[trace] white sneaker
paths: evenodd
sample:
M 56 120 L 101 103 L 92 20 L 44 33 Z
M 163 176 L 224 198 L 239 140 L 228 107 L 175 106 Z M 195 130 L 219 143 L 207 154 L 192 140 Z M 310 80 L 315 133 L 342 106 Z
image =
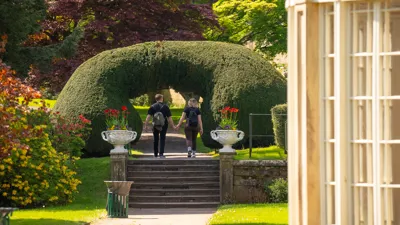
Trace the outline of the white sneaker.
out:
M 191 158 L 192 156 L 192 151 L 191 147 L 188 147 L 188 158 Z

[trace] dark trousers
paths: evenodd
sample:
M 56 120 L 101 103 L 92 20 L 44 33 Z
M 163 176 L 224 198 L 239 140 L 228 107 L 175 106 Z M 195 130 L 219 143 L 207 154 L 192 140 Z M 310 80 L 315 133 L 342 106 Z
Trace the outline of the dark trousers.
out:
M 153 128 L 154 146 L 154 155 L 157 156 L 159 151 L 159 156 L 164 155 L 164 151 L 165 145 L 166 135 L 168 127 L 168 125 L 165 125 L 161 131 L 160 131 L 154 128 Z M 160 148 L 158 152 L 158 145 L 160 141 Z
M 191 127 L 186 124 L 185 128 L 184 129 L 185 133 L 186 141 L 187 146 L 192 148 L 192 150 L 196 151 L 196 143 L 197 137 L 199 130 L 199 128 L 197 127 Z

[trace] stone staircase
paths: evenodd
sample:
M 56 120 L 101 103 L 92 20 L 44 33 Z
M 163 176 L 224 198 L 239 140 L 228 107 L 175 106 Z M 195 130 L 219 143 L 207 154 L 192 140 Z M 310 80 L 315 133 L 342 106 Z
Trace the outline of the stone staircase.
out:
M 206 208 L 219 206 L 220 201 L 219 164 L 219 160 L 206 159 L 202 158 L 190 159 L 153 159 L 129 160 L 127 168 L 128 174 L 127 181 L 134 181 L 131 187 L 129 202 L 129 207 L 134 208 Z

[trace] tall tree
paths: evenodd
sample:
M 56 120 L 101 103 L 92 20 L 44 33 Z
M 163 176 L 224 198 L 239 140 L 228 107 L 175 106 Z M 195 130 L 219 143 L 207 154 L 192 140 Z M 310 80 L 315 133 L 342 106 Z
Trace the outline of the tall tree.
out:
M 60 58 L 54 61 L 54 69 L 48 73 L 34 68 L 31 73 L 31 83 L 38 85 L 47 84 L 53 91 L 60 91 L 75 69 L 83 62 L 95 55 L 105 50 L 132 45 L 138 43 L 149 41 L 164 40 L 200 40 L 204 39 L 202 34 L 209 26 L 217 26 L 217 22 L 209 4 L 195 4 L 187 3 L 187 0 L 171 0 L 167 1 L 163 0 L 116 0 L 112 1 L 102 0 L 58 0 L 51 5 L 47 20 L 42 23 L 43 27 L 43 31 L 46 31 L 44 40 L 39 41 L 39 43 L 50 42 L 56 43 L 72 32 L 74 26 L 80 21 L 86 22 L 84 39 L 79 43 L 77 54 L 73 57 L 69 59 Z
M 34 64 L 38 67 L 44 69 L 48 66 L 55 57 L 68 57 L 72 55 L 74 51 L 74 44 L 77 43 L 82 33 L 82 29 L 76 29 L 69 34 L 73 35 L 67 36 L 60 43 L 37 46 L 28 46 L 26 43 L 28 39 L 35 38 L 36 33 L 40 30 L 41 27 L 38 21 L 45 19 L 47 7 L 45 0 L 0 0 L 0 34 L 2 37 L 0 41 L 4 46 L 4 50 L 0 52 L 0 58 L 6 63 L 12 66 L 17 72 L 21 76 L 27 75 L 30 66 Z
M 222 28 L 217 28 L 209 29 L 205 34 L 207 39 L 223 41 L 241 44 L 246 44 L 250 42 L 255 44 L 255 49 L 263 53 L 270 58 L 271 58 L 280 53 L 285 53 L 287 50 L 287 13 L 285 7 L 285 0 L 219 0 L 213 5 L 213 9 Z

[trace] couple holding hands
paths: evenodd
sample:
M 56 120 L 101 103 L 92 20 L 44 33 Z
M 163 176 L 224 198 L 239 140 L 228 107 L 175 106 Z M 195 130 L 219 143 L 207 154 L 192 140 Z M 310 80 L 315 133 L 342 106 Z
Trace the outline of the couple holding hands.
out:
M 177 125 L 175 126 L 171 116 L 171 112 L 168 106 L 163 103 L 163 95 L 157 94 L 155 97 L 156 102 L 149 108 L 148 113 L 144 126 L 144 130 L 147 130 L 147 125 L 151 117 L 153 118 L 152 127 L 154 142 L 154 157 L 165 158 L 164 153 L 166 135 L 168 128 L 169 123 L 175 130 L 179 130 L 179 129 L 185 119 L 186 121 L 184 129 L 186 141 L 188 156 L 190 158 L 196 158 L 196 141 L 198 133 L 203 134 L 203 126 L 202 122 L 201 113 L 198 106 L 198 101 L 193 98 L 188 101 L 188 106 L 184 110 L 180 119 Z M 158 148 L 159 142 L 160 144 L 160 148 Z

